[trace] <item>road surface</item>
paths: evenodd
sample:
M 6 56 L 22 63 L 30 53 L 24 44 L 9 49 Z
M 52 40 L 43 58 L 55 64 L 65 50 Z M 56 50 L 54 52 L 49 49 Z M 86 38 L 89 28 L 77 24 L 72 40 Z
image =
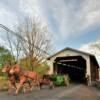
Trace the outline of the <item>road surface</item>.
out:
M 35 89 L 30 93 L 23 93 L 16 96 L 12 95 L 14 94 L 8 95 L 7 92 L 0 92 L 0 100 L 100 100 L 100 91 L 95 89 L 96 88 L 88 87 L 87 86 L 80 84 L 76 84 L 78 85 L 73 85 L 69 87 L 59 87 L 52 90 L 51 90 L 47 87 L 42 87 L 44 88 L 40 90 L 36 88 L 37 89 Z

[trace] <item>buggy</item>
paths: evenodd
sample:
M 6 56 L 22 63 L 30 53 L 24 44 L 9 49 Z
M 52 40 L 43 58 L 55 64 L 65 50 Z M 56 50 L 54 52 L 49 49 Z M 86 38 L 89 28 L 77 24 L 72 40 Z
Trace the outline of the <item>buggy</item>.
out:
M 47 85 L 51 88 L 53 88 L 55 86 L 69 86 L 69 82 L 70 80 L 68 75 L 62 75 L 55 74 L 51 75 L 43 75 L 43 77 L 41 81 L 40 82 L 40 89 L 43 85 Z

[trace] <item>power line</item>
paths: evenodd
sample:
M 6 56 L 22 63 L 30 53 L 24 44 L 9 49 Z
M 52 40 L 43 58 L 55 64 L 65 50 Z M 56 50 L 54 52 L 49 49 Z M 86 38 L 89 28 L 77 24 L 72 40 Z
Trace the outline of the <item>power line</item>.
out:
M 20 35 L 15 32 L 11 30 L 7 27 L 1 24 L 0 23 L 0 27 L 7 31 L 8 32 L 12 33 L 18 37 L 22 40 L 26 42 L 29 42 L 27 40 Z M 41 51 L 50 56 L 49 52 L 48 54 L 47 51 L 44 50 L 39 48 L 38 46 L 34 45 L 35 48 Z
M 0 23 L 0 27 L 7 31 L 8 32 L 13 33 L 13 35 L 15 35 L 21 39 L 22 41 L 29 42 L 27 40 L 20 35 L 15 32 L 11 30 L 7 27 L 1 24 Z M 84 69 L 73 65 L 67 64 L 63 64 L 59 62 L 47 60 L 50 62 L 58 64 L 69 67 L 74 68 L 81 70 L 82 70 Z M 47 51 L 44 50 L 35 45 L 34 46 L 35 48 L 41 51 L 50 56 L 49 52 L 48 54 Z

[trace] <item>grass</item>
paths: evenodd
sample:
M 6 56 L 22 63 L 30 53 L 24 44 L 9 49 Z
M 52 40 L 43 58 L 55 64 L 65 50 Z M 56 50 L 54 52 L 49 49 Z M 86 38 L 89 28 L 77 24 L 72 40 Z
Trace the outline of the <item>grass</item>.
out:
M 95 87 L 100 90 L 100 81 L 98 81 L 97 83 L 96 81 Z
M 8 89 L 7 80 L 0 80 L 0 91 L 7 91 Z

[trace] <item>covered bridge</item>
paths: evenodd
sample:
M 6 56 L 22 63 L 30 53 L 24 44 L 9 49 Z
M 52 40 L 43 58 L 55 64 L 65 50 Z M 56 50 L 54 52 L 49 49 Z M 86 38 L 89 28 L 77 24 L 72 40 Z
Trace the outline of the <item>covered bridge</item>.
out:
M 99 67 L 98 63 L 94 55 L 92 55 L 92 54 L 81 51 L 71 48 L 66 48 L 64 49 L 49 57 L 48 56 L 48 60 L 50 60 L 50 64 L 49 62 L 50 67 L 49 74 L 55 74 L 53 73 L 62 74 L 69 74 L 69 78 L 70 77 L 72 81 L 79 81 L 84 82 L 85 78 L 86 80 L 86 75 L 87 75 L 90 77 L 90 81 L 91 83 L 99 79 L 99 75 L 98 71 Z

